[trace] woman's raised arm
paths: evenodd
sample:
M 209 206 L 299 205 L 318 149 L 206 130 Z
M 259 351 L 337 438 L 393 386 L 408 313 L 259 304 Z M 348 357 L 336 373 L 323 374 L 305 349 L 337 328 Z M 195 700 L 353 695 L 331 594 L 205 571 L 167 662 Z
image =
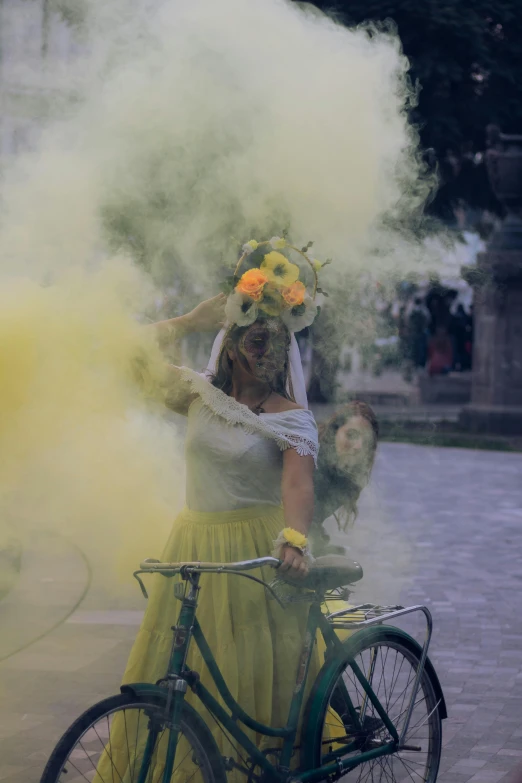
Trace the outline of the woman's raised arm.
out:
M 146 327 L 155 330 L 160 346 L 171 351 L 179 351 L 182 338 L 189 333 L 211 331 L 221 328 L 224 322 L 224 311 L 226 300 L 225 294 L 220 294 L 200 303 L 191 311 L 185 315 L 157 322 Z
M 174 362 L 179 363 L 180 359 L 181 340 L 186 335 L 190 333 L 216 330 L 222 327 L 224 320 L 224 310 L 226 299 L 225 294 L 220 294 L 199 304 L 190 312 L 182 316 L 162 321 L 149 325 L 145 328 L 154 329 L 161 347 L 168 351 Z M 167 406 L 174 411 L 185 415 L 195 395 L 191 390 L 189 385 L 183 378 L 179 367 L 174 364 L 170 364 L 165 367 L 164 385 L 166 389 L 165 401 Z

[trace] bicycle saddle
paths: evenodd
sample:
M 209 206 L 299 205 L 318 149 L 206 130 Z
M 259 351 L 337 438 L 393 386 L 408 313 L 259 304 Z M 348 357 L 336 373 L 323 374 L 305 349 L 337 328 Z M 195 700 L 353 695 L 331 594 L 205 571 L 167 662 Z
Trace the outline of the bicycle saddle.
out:
M 297 579 L 281 575 L 286 581 L 307 589 L 325 591 L 357 582 L 363 577 L 363 571 L 361 565 L 355 561 L 340 555 L 326 555 L 316 558 L 310 566 L 308 575 L 301 579 Z

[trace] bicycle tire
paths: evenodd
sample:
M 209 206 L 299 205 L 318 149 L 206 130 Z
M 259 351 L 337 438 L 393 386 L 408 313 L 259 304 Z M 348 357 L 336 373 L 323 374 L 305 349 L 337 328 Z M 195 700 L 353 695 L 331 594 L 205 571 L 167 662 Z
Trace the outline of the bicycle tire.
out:
M 159 713 L 165 702 L 153 698 L 149 695 L 135 695 L 131 693 L 121 693 L 98 702 L 88 709 L 67 729 L 52 752 L 41 778 L 41 783 L 64 783 L 71 780 L 66 764 L 79 774 L 78 780 L 93 780 L 97 783 L 103 783 L 105 778 L 98 773 L 100 760 L 84 747 L 90 732 L 94 731 L 99 741 L 106 747 L 100 751 L 100 757 L 108 758 L 107 748 L 110 742 L 104 738 L 109 736 L 109 717 L 131 710 L 143 711 L 149 719 L 147 729 L 151 727 L 150 716 Z M 192 750 L 189 762 L 193 764 L 197 773 L 200 766 L 201 774 L 187 776 L 196 783 L 227 783 L 227 776 L 223 760 L 216 743 L 208 727 L 201 717 L 189 704 L 185 703 L 183 707 L 180 734 L 189 743 L 190 749 L 181 761 L 182 764 Z M 138 779 L 139 767 L 135 757 L 132 761 L 129 753 L 129 763 L 126 772 L 122 775 L 118 773 L 114 779 L 119 781 L 124 779 L 126 783 L 134 783 Z M 80 762 L 77 756 L 71 761 L 71 756 L 80 746 L 85 754 L 85 763 L 88 767 L 86 773 L 80 769 Z M 151 768 L 151 774 L 147 776 L 147 781 L 162 782 L 161 770 Z M 107 719 L 107 725 L 101 736 L 94 727 Z M 177 774 L 174 770 L 171 780 L 177 782 Z M 182 781 L 187 777 L 184 771 L 180 776 Z M 111 763 L 115 769 L 111 747 Z M 125 717 L 125 729 L 127 733 L 127 721 Z M 114 771 L 110 779 L 111 783 L 114 776 Z M 139 731 L 139 722 L 136 737 Z
M 382 626 L 360 631 L 344 643 L 344 654 L 331 661 L 327 661 L 313 687 L 306 706 L 301 736 L 301 770 L 315 769 L 329 761 L 328 755 L 335 747 L 335 740 L 327 739 L 335 730 L 328 723 L 342 723 L 344 734 L 360 738 L 361 746 L 355 753 L 346 754 L 346 758 L 355 758 L 356 754 L 371 747 L 369 741 L 382 741 L 388 739 L 388 732 L 373 706 L 368 701 L 362 730 L 358 733 L 350 727 L 350 718 L 346 710 L 344 718 L 340 718 L 339 695 L 340 676 L 357 710 L 356 698 L 358 693 L 362 705 L 364 698 L 363 692 L 350 667 L 350 662 L 356 661 L 367 677 L 369 669 L 364 667 L 372 655 L 377 662 L 381 661 L 380 669 L 371 685 L 400 734 L 401 723 L 405 718 L 408 687 L 412 687 L 420 656 L 420 646 L 400 629 Z M 442 744 L 441 718 L 445 716 L 445 706 L 441 689 L 430 662 L 424 669 L 415 702 L 416 709 L 425 701 L 426 720 L 417 727 L 418 715 L 412 716 L 405 743 L 412 745 L 419 741 L 418 732 L 426 724 L 428 736 L 422 740 L 426 763 L 423 771 L 416 751 L 403 751 L 366 762 L 333 778 L 345 781 L 394 783 L 399 779 L 407 779 L 411 783 L 435 783 L 439 767 Z M 405 676 L 409 677 L 401 705 L 394 701 L 393 685 L 402 678 L 401 669 L 404 659 L 411 666 L 411 672 L 405 669 Z M 396 777 L 392 768 L 396 760 L 403 776 Z M 385 685 L 384 672 L 392 671 L 392 681 Z M 396 656 L 391 655 L 388 666 L 389 650 L 395 651 Z M 400 656 L 402 660 L 399 669 L 397 662 Z M 332 707 L 332 699 L 338 711 Z

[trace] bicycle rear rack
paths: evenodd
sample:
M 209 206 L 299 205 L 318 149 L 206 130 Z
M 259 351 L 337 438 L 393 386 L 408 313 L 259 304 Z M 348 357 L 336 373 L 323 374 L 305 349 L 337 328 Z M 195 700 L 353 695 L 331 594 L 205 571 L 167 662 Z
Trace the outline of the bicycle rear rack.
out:
M 395 606 L 383 606 L 367 604 L 357 606 L 331 613 L 325 617 L 331 624 L 334 629 L 352 631 L 390 621 L 402 616 L 416 612 L 423 612 L 426 622 L 426 634 L 414 683 L 411 698 L 408 707 L 404 724 L 399 740 L 399 747 L 403 746 L 410 723 L 421 678 L 424 671 L 429 646 L 431 639 L 433 625 L 431 613 L 428 608 L 422 605 L 417 605 L 409 607 Z M 351 614 L 364 612 L 366 620 L 357 620 L 341 622 L 341 618 L 345 618 Z M 438 701 L 436 708 L 440 705 Z

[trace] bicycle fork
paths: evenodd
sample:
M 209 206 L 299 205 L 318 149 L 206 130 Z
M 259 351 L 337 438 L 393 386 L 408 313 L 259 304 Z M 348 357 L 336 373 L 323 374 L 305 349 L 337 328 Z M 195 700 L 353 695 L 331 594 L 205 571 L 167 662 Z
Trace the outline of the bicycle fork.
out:
M 184 701 L 188 686 L 182 674 L 184 670 L 196 612 L 200 575 L 196 573 L 189 576 L 188 580 L 190 587 L 188 593 L 182 600 L 182 605 L 177 625 L 173 627 L 174 635 L 166 683 L 168 691 L 165 713 L 167 717 L 166 725 L 168 732 L 168 739 L 162 783 L 170 783 L 172 776 L 179 737 Z M 138 783 L 147 783 L 152 758 L 160 730 L 159 726 L 150 728 L 139 776 Z

